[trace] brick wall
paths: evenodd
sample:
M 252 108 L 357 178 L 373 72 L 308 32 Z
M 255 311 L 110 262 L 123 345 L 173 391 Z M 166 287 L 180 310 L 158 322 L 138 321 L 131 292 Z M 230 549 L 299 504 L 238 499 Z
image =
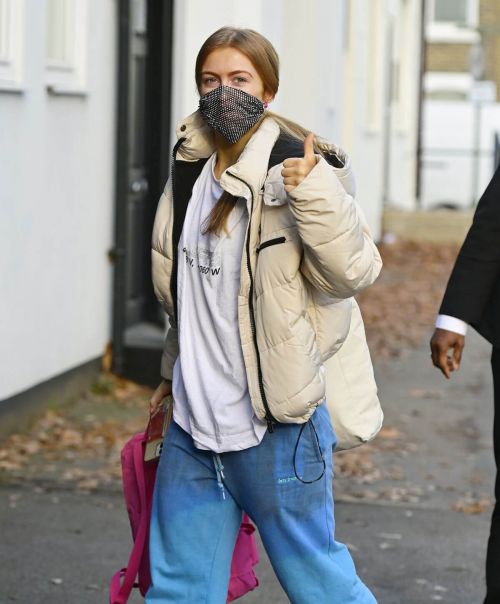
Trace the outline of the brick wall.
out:
M 500 101 L 500 0 L 480 0 L 480 28 L 482 35 L 485 52 L 485 79 L 494 81 L 497 86 L 497 101 Z
M 500 101 L 500 0 L 480 0 L 479 28 L 481 32 L 485 54 L 485 71 L 484 78 L 495 82 L 497 87 L 497 101 Z M 427 71 L 452 72 L 470 72 L 469 56 L 470 45 L 464 44 L 428 43 L 426 47 L 426 63 Z
M 469 58 L 470 46 L 466 44 L 459 44 L 434 43 L 426 45 L 426 63 L 427 71 L 442 72 L 469 72 Z

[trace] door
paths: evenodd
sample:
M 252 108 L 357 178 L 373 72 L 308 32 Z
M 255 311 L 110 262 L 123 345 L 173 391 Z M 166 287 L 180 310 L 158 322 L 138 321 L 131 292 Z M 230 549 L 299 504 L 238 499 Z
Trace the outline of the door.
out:
M 147 153 L 148 135 L 146 125 L 147 96 L 146 81 L 146 68 L 148 49 L 147 10 L 146 0 L 132 0 L 131 5 L 129 59 L 129 107 L 127 161 L 128 183 L 125 202 L 126 208 L 126 242 L 125 255 L 128 260 L 125 285 L 125 328 L 141 322 L 146 316 L 147 298 L 150 291 L 148 276 L 149 257 L 148 216 L 150 173 L 149 174 Z
M 163 317 L 153 291 L 151 280 L 151 234 L 157 202 L 168 175 L 169 143 L 172 21 L 172 0 L 118 0 L 118 75 L 117 108 L 115 244 L 111 254 L 114 265 L 113 343 L 113 368 L 115 372 L 146 382 L 150 381 L 139 374 L 148 365 L 147 356 L 153 354 L 157 355 L 162 343 Z M 139 361 L 142 369 L 135 367 Z

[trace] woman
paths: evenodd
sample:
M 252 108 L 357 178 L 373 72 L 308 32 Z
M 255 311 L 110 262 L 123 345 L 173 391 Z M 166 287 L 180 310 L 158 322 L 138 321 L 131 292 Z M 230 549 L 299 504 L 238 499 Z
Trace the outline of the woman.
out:
M 256 524 L 278 578 L 292 603 L 374 604 L 375 598 L 359 579 L 347 548 L 334 540 L 332 448 L 336 440 L 325 404 L 324 362 L 340 347 L 349 330 L 352 296 L 375 280 L 382 266 L 379 255 L 354 202 L 341 185 L 350 173 L 345 154 L 296 125 L 265 110 L 278 90 L 278 57 L 270 42 L 255 31 L 225 27 L 214 33 L 203 45 L 196 61 L 196 81 L 200 96 L 199 110 L 180 123 L 171 177 L 160 200 L 153 233 L 153 279 L 156 293 L 171 321 L 162 362 L 162 381 L 151 401 L 155 406 L 172 390 L 174 401 L 174 419 L 166 436 L 157 475 L 150 532 L 151 583 L 146 603 L 222 603 L 226 601 L 231 557 L 243 509 Z

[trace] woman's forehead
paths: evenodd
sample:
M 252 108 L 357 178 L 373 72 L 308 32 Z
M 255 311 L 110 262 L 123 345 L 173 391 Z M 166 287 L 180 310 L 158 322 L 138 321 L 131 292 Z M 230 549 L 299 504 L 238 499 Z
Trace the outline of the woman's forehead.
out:
M 215 72 L 222 71 L 232 72 L 239 71 L 246 71 L 252 73 L 257 73 L 252 63 L 248 57 L 236 48 L 230 47 L 224 47 L 213 51 L 208 55 L 202 67 L 202 71 L 211 71 Z

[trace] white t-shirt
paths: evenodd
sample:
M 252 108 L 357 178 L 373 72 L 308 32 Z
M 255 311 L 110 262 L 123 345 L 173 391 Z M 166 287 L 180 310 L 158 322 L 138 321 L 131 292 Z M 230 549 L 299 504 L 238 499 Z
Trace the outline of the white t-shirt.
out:
M 227 226 L 228 234 L 222 232 L 220 236 L 202 233 L 204 222 L 223 191 L 213 172 L 216 157 L 214 153 L 206 163 L 193 188 L 192 196 L 188 205 L 178 249 L 178 309 L 179 355 L 174 366 L 173 377 L 174 421 L 191 435 L 197 447 L 218 453 L 245 449 L 259 444 L 268 426 L 254 415 L 249 394 L 238 326 L 238 297 L 240 282 L 240 269 L 248 217 L 245 199 L 238 200 L 228 219 Z

